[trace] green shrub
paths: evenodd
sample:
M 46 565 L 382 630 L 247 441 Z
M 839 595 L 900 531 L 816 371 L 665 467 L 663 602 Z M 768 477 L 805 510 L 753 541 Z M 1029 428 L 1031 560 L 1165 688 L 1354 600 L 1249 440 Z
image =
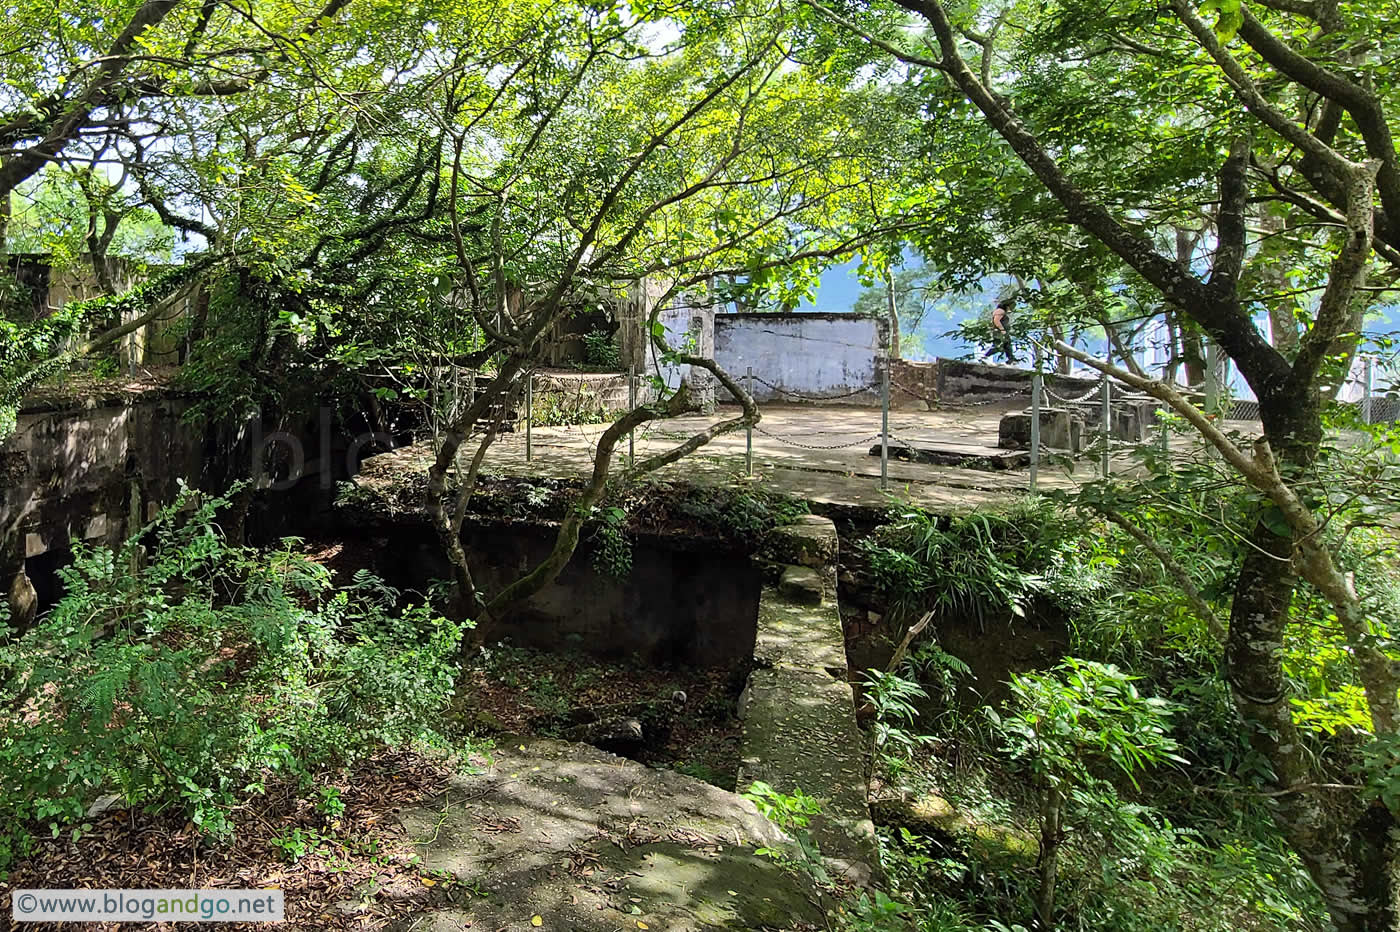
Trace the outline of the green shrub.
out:
M 607 369 L 620 369 L 622 365 L 620 353 L 611 333 L 602 329 L 594 329 L 583 335 L 586 366 Z
M 229 808 L 273 779 L 308 781 L 318 771 L 355 762 L 379 750 L 430 736 L 453 688 L 462 626 L 440 619 L 424 606 L 396 609 L 400 594 L 362 572 L 347 589 L 335 591 L 326 570 L 285 549 L 265 554 L 227 544 L 214 522 L 220 499 L 187 510 L 194 497 L 189 492 L 121 550 L 79 547 L 63 577 L 67 594 L 34 628 L 0 649 L 0 811 L 8 828 L 0 859 L 14 853 L 37 824 L 56 834 L 81 820 L 94 798 L 109 794 L 144 810 L 182 810 L 201 829 L 220 836 L 230 833 Z M 152 543 L 149 559 L 140 565 L 141 538 Z
M 1030 499 L 1003 510 L 974 512 L 963 516 L 944 517 L 913 509 L 856 544 L 869 564 L 876 583 L 889 599 L 893 610 L 910 617 L 931 609 L 940 615 L 984 618 L 988 610 L 1024 616 L 1033 600 L 1041 596 L 1059 601 L 1077 600 L 1094 594 L 1105 582 L 1080 559 L 1086 543 L 1071 514 L 1042 499 Z

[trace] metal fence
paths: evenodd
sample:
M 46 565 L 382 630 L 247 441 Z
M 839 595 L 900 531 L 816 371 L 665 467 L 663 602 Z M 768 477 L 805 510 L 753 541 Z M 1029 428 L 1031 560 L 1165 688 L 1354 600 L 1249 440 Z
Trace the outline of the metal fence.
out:
M 1038 348 L 1031 382 L 1028 486 L 1034 492 L 1050 449 L 1042 443 L 1043 419 L 1047 409 L 1078 410 L 1088 415 L 1082 422 L 1095 427 L 1093 440 L 1072 452 L 1086 451 L 1095 458 L 1099 476 L 1111 476 L 1114 446 L 1153 444 L 1163 453 L 1168 452 L 1170 436 L 1167 420 L 1151 425 L 1146 408 L 1158 406 L 1157 399 L 1103 375 L 1081 392 L 1063 395 L 1049 386 Z M 860 395 L 879 394 L 879 425 L 872 423 L 869 435 L 852 430 L 849 425 L 836 429 L 804 428 L 795 435 L 770 429 L 761 424 L 747 426 L 745 433 L 744 472 L 754 474 L 754 434 L 798 450 L 819 452 L 868 448 L 874 455 L 877 442 L 880 465 L 880 489 L 888 489 L 891 448 L 914 450 L 927 441 L 913 442 L 896 435 L 891 426 L 892 361 L 882 356 L 877 366 L 878 386 L 864 385 L 857 388 L 828 393 L 799 391 L 767 379 L 748 367 L 740 380 L 751 397 L 759 384 L 783 400 L 806 403 L 843 402 Z M 1393 394 L 1373 394 L 1369 366 L 1362 399 L 1354 403 L 1363 422 L 1373 424 L 1400 421 L 1400 399 Z M 1217 396 L 1209 399 L 1232 419 L 1258 420 L 1258 402 Z M 526 388 L 524 437 L 526 461 L 533 457 L 533 384 Z M 629 410 L 642 401 L 642 374 L 634 367 L 627 375 L 627 393 Z M 1115 420 L 1132 426 L 1134 437 L 1115 440 Z M 957 405 L 961 407 L 1002 404 L 1014 399 L 1004 398 Z M 635 438 L 629 433 L 627 456 L 629 464 L 635 462 Z M 900 386 L 900 390 L 917 399 L 923 394 Z M 1124 405 L 1137 405 L 1137 412 L 1124 412 Z M 994 438 L 987 445 L 997 445 Z

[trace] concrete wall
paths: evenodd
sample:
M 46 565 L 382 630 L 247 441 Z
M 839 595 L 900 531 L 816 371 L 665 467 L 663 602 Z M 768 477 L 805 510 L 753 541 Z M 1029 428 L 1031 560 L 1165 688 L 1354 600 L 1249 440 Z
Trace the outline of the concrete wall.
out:
M 58 270 L 50 265 L 51 257 L 43 254 L 5 256 L 5 269 L 28 293 L 19 317 L 30 320 L 43 319 L 71 302 L 87 300 L 103 295 L 89 257 L 85 256 Z M 202 289 L 188 289 L 170 302 L 165 313 L 118 341 L 111 351 L 123 369 L 141 365 L 158 366 L 179 364 L 184 337 L 183 319 L 194 316 L 198 304 L 208 298 Z M 154 274 L 159 268 L 148 269 L 120 256 L 109 256 L 104 260 L 113 288 L 123 293 L 138 284 L 144 274 Z M 125 311 L 122 324 L 146 312 L 145 308 Z M 94 322 L 94 329 L 100 331 L 119 322 L 114 319 Z
M 111 546 L 122 542 L 133 525 L 150 519 L 158 508 L 176 498 L 181 478 L 198 487 L 221 487 L 237 473 L 247 474 L 248 453 L 241 459 L 233 453 L 237 440 L 233 433 L 204 430 L 183 418 L 192 400 L 162 386 L 148 385 L 136 390 L 105 389 L 89 391 L 78 397 L 49 394 L 29 402 L 19 413 L 17 432 L 0 444 L 0 586 L 29 586 L 22 576 L 32 575 L 40 607 L 50 599 L 53 571 L 64 562 L 72 540 Z M 27 621 L 35 606 L 10 598 L 10 605 L 18 621 Z
M 0 490 L 0 546 L 10 559 L 35 557 L 55 548 L 67 548 L 70 538 L 103 543 L 118 543 L 125 533 L 133 482 L 141 493 L 143 519 L 148 512 L 145 505 L 168 500 L 175 492 L 175 477 L 200 478 L 204 461 L 204 433 L 181 422 L 189 400 L 157 394 L 125 398 L 113 395 L 33 407 L 20 411 L 17 433 L 0 446 L 0 462 L 6 463 L 4 488 Z
M 662 324 L 667 344 L 674 349 L 703 357 L 714 358 L 716 335 L 716 314 L 713 308 L 703 303 L 694 303 L 679 295 L 677 300 L 660 312 L 657 320 Z M 648 372 L 659 370 L 668 387 L 673 390 L 685 379 L 704 406 L 710 406 L 714 404 L 717 387 L 714 378 L 708 371 L 688 365 L 674 365 L 660 364 L 653 345 Z
M 44 388 L 28 399 L 19 414 L 16 432 L 0 443 L 0 598 L 8 598 L 13 611 L 18 603 L 5 592 L 15 583 L 38 590 L 38 607 L 47 607 L 56 591 L 53 573 L 67 561 L 73 539 L 95 545 L 117 545 L 177 497 L 181 483 L 220 494 L 237 480 L 253 477 L 256 486 L 281 494 L 276 508 L 290 516 L 324 496 L 315 495 L 317 484 L 327 494 L 336 479 L 355 472 L 364 453 L 393 439 L 366 431 L 354 437 L 328 408 L 307 415 L 305 420 L 263 425 L 254 417 L 211 425 L 185 417 L 196 399 L 163 380 L 156 378 L 84 385 L 64 390 Z M 23 622 L 32 605 L 14 613 Z
M 889 340 L 886 321 L 850 313 L 740 313 L 715 316 L 715 360 L 733 376 L 742 379 L 750 366 L 755 376 L 754 395 L 761 402 L 829 399 L 829 403 L 868 405 L 880 403 L 879 360 Z
M 1033 371 L 1026 369 L 939 358 L 937 362 L 938 369 L 937 386 L 939 400 L 944 403 L 971 403 L 1024 400 L 1030 401 Z M 1096 380 L 1045 373 L 1046 385 L 1053 391 L 1068 398 L 1081 395 L 1096 384 Z
M 486 642 L 504 639 L 548 650 L 575 649 L 602 656 L 624 658 L 635 655 L 655 664 L 700 667 L 727 666 L 749 660 L 754 650 L 762 572 L 745 554 L 711 550 L 667 537 L 637 537 L 633 541 L 631 570 L 623 579 L 595 570 L 592 564 L 593 543 L 587 536 L 558 578 L 505 618 L 482 624 L 475 635 Z M 425 525 L 407 518 L 371 525 L 333 513 L 331 528 L 351 546 L 363 547 L 365 563 L 390 584 L 408 590 L 424 590 L 433 579 L 449 578 L 450 570 L 434 535 Z M 499 590 L 538 564 L 552 550 L 556 528 L 521 522 L 467 522 L 462 536 L 476 583 L 489 593 Z

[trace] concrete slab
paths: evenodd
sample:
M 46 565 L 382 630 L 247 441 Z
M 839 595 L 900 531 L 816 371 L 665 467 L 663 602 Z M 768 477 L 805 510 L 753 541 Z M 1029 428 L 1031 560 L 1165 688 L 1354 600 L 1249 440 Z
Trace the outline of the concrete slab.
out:
M 738 783 L 742 788 L 760 780 L 787 794 L 798 789 L 821 800 L 821 815 L 814 817 L 808 829 L 824 855 L 857 882 L 865 882 L 878 871 L 878 848 L 867 804 L 864 740 L 856 724 L 851 686 L 824 674 L 781 667 L 752 672 L 740 705 L 743 722 L 743 750 Z
M 745 476 L 745 431 L 721 435 L 696 453 L 660 471 L 660 476 L 702 483 L 727 483 L 742 479 L 822 505 L 837 507 L 899 507 L 910 503 L 943 513 L 1008 502 L 1026 493 L 1029 473 L 1021 468 L 995 472 L 894 460 L 889 465 L 889 490 L 879 489 L 880 461 L 869 453 L 880 432 L 879 409 L 829 406 L 764 404 L 762 421 L 753 435 L 754 474 Z M 596 444 L 606 424 L 534 429 L 532 461 L 526 461 L 523 430 L 498 439 L 489 450 L 482 470 L 487 475 L 584 480 L 591 472 Z M 994 444 L 1005 404 L 890 413 L 893 442 L 974 447 Z M 426 442 L 368 459 L 356 482 L 395 501 L 403 510 L 421 508 L 423 481 L 433 453 Z M 637 431 L 635 443 L 638 458 L 660 452 L 737 413 L 731 406 L 714 415 L 696 415 L 655 423 Z M 1081 463 L 1070 473 L 1043 464 L 1040 486 L 1069 488 L 1092 475 L 1092 464 Z M 627 466 L 625 447 L 612 466 L 620 474 Z M 470 456 L 476 448 L 468 447 L 462 456 Z
M 846 678 L 847 662 L 839 610 L 834 600 L 821 605 L 808 605 L 782 597 L 780 593 L 768 586 L 760 597 L 754 659 L 757 666 L 824 674 L 839 679 Z
M 810 607 L 820 606 L 826 597 L 822 574 L 809 566 L 786 566 L 782 572 L 777 590 L 784 599 Z
M 941 466 L 958 466 L 973 470 L 1002 471 L 1029 467 L 1029 452 L 1007 450 L 994 447 L 963 445 L 933 441 L 923 442 L 904 440 L 888 447 L 888 456 L 902 461 Z M 877 444 L 870 448 L 870 456 L 879 456 L 882 448 Z
M 496 750 L 494 764 L 483 773 L 456 775 L 442 795 L 402 812 L 401 824 L 418 845 L 425 872 L 445 871 L 471 887 L 452 906 L 421 914 L 400 928 L 448 930 L 538 928 L 560 932 L 608 932 L 625 927 L 693 931 L 712 929 L 805 928 L 822 917 L 810 886 L 773 860 L 754 853 L 759 846 L 785 847 L 791 842 L 745 799 L 681 774 L 650 768 L 583 745 L 538 739 Z

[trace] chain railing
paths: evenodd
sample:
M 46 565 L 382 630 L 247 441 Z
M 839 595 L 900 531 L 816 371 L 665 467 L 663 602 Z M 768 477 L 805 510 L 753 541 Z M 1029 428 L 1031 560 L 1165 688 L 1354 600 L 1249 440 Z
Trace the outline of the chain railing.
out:
M 1152 442 L 1147 405 L 1158 403 L 1153 397 L 1102 374 L 1079 391 L 1055 391 L 1044 368 L 1041 352 L 1037 352 L 1031 387 L 1029 488 L 1034 492 L 1044 451 L 1042 441 L 1046 408 L 1088 408 L 1090 424 L 1098 420 L 1095 442 L 1085 450 L 1098 459 L 1098 472 L 1107 478 L 1112 472 L 1111 456 L 1117 445 L 1115 426 L 1128 425 L 1137 438 L 1132 442 Z M 872 383 L 830 393 L 797 390 L 761 376 L 749 369 L 741 379 L 750 395 L 761 385 L 780 399 L 792 399 L 808 402 L 837 402 L 861 396 L 880 395 L 881 428 L 868 435 L 852 436 L 853 431 L 838 429 L 827 430 L 802 426 L 780 432 L 761 425 L 749 425 L 745 440 L 745 467 L 747 475 L 753 476 L 753 437 L 755 433 L 785 447 L 818 453 L 866 448 L 879 443 L 881 489 L 888 489 L 888 462 L 891 445 L 918 451 L 920 443 L 895 434 L 890 425 L 890 391 L 893 386 L 906 396 L 930 401 L 927 388 L 912 388 L 894 380 L 891 363 L 882 356 L 876 366 L 877 378 Z M 1400 420 L 1400 400 L 1392 394 L 1374 394 L 1368 367 L 1362 399 L 1356 403 L 1367 423 L 1382 423 Z M 1216 399 L 1226 417 L 1242 420 L 1258 420 L 1258 402 L 1245 399 L 1230 400 L 1228 395 Z M 533 454 L 531 385 L 526 396 L 525 454 L 528 461 Z M 1006 404 L 1011 398 L 1003 397 L 974 401 L 941 403 L 948 408 L 973 408 Z M 634 368 L 626 374 L 630 408 L 640 401 L 639 373 Z M 1169 450 L 1170 432 L 1169 420 L 1159 421 L 1160 434 L 1156 439 L 1164 453 Z M 627 462 L 635 462 L 636 452 L 633 440 L 629 436 Z M 1114 406 L 1138 406 L 1133 411 Z
M 1075 405 L 1085 403 L 1101 393 L 1102 387 L 1108 380 L 1106 376 L 1100 376 L 1083 395 L 1072 397 L 1061 396 L 1052 389 L 1044 382 L 1042 376 L 1041 390 L 1047 398 L 1065 405 Z
M 756 424 L 753 429 L 759 433 L 783 444 L 797 448 L 815 451 L 823 451 L 864 447 L 880 439 L 882 434 L 878 432 L 865 439 L 826 445 L 804 443 L 768 430 Z
M 780 395 L 795 399 L 806 401 L 829 401 L 846 399 L 862 394 L 868 394 L 878 390 L 871 386 L 862 386 L 850 391 L 836 394 L 820 394 L 797 392 L 775 384 L 755 375 L 753 380 Z

